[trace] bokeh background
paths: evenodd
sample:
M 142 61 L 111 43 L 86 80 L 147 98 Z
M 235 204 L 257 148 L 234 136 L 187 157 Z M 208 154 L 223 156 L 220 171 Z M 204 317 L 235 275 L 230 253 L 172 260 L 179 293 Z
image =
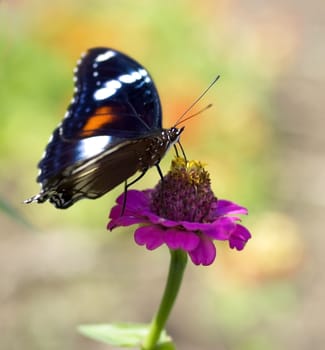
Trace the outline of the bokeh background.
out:
M 85 339 L 75 331 L 79 323 L 103 323 L 115 321 L 149 322 L 157 307 L 165 281 L 169 257 L 166 247 L 151 253 L 133 243 L 132 228 L 111 233 L 106 230 L 108 212 L 122 187 L 95 201 L 85 200 L 61 212 L 50 205 L 23 205 L 21 201 L 38 191 L 36 166 L 52 131 L 62 118 L 72 95 L 72 70 L 81 53 L 92 46 L 109 46 L 129 54 L 144 65 L 154 78 L 162 100 L 165 127 L 170 126 L 219 73 L 222 78 L 198 105 L 198 109 L 212 102 L 214 107 L 187 123 L 182 142 L 189 157 L 207 163 L 215 193 L 220 198 L 228 198 L 249 208 L 250 214 L 244 222 L 254 235 L 243 252 L 231 251 L 226 244 L 219 244 L 216 262 L 208 268 L 188 266 L 182 288 L 167 328 L 181 350 L 325 349 L 325 295 L 323 214 L 324 210 L 324 95 L 325 80 L 324 61 L 325 7 L 323 1 L 201 0 L 78 1 L 2 0 L 0 4 L 0 224 L 0 350 L 27 350 L 101 350 L 109 347 Z M 159 178 L 153 169 L 135 187 L 140 189 L 155 185 Z M 172 157 L 170 153 L 161 165 L 166 172 Z

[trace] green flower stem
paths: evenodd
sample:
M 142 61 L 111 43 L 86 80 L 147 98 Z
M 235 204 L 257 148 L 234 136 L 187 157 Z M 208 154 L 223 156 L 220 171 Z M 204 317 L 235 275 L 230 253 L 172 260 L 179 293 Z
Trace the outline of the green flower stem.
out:
M 186 266 L 187 260 L 187 255 L 184 251 L 180 250 L 170 250 L 171 258 L 167 282 L 163 296 L 157 313 L 153 319 L 151 323 L 149 333 L 142 346 L 142 350 L 153 350 L 159 339 L 161 333 L 164 328 L 169 315 L 175 301 L 181 284 L 184 271 Z

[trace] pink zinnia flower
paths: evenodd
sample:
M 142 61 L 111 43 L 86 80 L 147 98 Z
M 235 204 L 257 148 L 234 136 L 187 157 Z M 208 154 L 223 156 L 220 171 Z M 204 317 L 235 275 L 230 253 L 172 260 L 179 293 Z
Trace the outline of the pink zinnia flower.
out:
M 216 257 L 216 250 L 213 240 L 228 240 L 230 248 L 243 249 L 251 234 L 245 227 L 238 223 L 240 219 L 235 215 L 248 213 L 247 209 L 230 201 L 216 198 L 211 190 L 209 175 L 200 162 L 194 161 L 186 162 L 181 158 L 176 158 L 172 163 L 171 170 L 157 186 L 153 189 L 143 191 L 131 190 L 117 197 L 117 205 L 113 207 L 110 213 L 110 221 L 108 225 L 108 230 L 120 226 L 129 226 L 135 224 L 142 224 L 135 231 L 134 235 L 136 243 L 140 245 L 145 245 L 147 249 L 154 250 L 165 243 L 171 250 L 180 249 L 188 253 L 193 263 L 197 265 L 210 265 Z M 126 204 L 122 216 L 124 198 L 127 194 Z

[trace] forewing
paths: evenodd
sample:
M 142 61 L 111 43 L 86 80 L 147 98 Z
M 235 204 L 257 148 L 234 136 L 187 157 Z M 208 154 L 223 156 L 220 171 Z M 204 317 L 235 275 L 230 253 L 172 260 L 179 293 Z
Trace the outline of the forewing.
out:
M 75 94 L 61 127 L 62 138 L 71 139 L 102 135 L 109 135 L 126 138 L 139 137 L 148 132 L 161 129 L 161 107 L 159 97 L 155 86 L 148 72 L 137 62 L 124 54 L 109 48 L 94 48 L 87 51 L 78 62 L 75 72 Z

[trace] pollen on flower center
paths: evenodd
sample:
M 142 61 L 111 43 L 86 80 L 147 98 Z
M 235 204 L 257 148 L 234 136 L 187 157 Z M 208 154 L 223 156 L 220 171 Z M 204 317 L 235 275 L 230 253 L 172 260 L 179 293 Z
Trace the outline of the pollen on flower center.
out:
M 163 180 L 156 186 L 151 195 L 151 210 L 160 216 L 170 220 L 180 221 L 201 222 L 211 222 L 215 219 L 214 215 L 217 199 L 212 192 L 210 184 L 210 178 L 208 173 L 204 168 L 201 162 L 195 161 L 186 161 L 182 158 L 177 157 L 172 163 L 170 170 Z

